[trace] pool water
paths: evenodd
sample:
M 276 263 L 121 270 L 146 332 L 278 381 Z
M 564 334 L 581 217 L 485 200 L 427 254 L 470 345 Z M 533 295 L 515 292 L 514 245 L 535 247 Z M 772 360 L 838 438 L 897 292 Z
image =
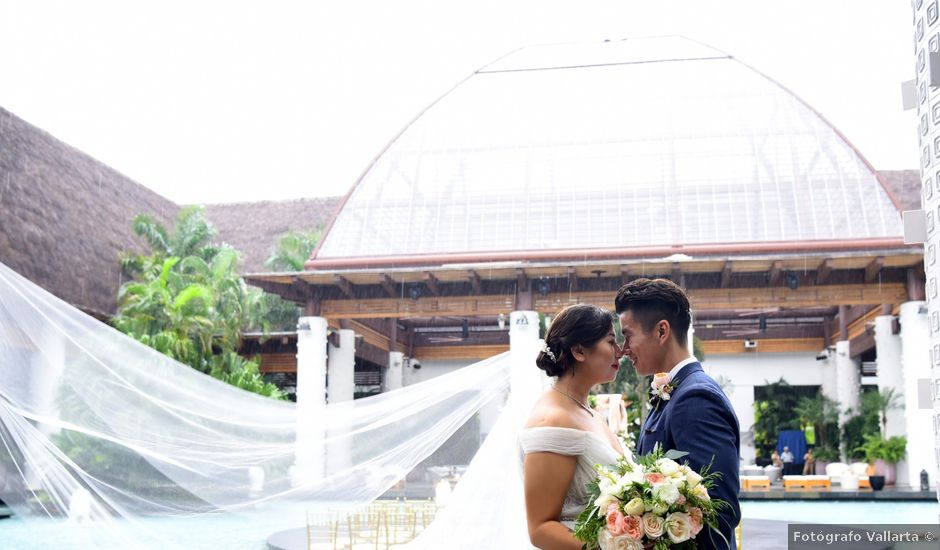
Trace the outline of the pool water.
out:
M 277 531 L 305 525 L 305 516 L 274 509 L 245 515 L 216 515 L 188 519 L 154 518 L 132 521 L 120 521 L 109 531 L 105 529 L 103 533 L 132 538 L 122 540 L 102 535 L 99 526 L 69 525 L 63 521 L 45 518 L 25 520 L 16 516 L 0 521 L 0 550 L 63 550 L 95 548 L 117 548 L 167 549 L 175 544 L 187 549 L 265 550 L 267 537 Z M 748 519 L 784 521 L 790 523 L 838 523 L 842 524 L 909 523 L 937 524 L 940 505 L 935 502 L 831 501 L 740 501 L 745 524 Z M 156 533 L 163 541 L 153 541 L 147 533 Z
M 940 513 L 940 504 L 935 501 L 815 501 L 798 500 L 760 501 L 748 500 L 740 502 L 744 520 L 753 519 L 784 521 L 789 523 L 856 524 L 904 524 L 908 523 L 937 524 Z

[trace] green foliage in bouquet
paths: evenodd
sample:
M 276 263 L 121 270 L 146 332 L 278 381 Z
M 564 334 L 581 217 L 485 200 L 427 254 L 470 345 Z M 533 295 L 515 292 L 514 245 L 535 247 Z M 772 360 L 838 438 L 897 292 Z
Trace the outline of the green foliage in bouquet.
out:
M 673 450 L 663 451 L 658 444 L 651 453 L 635 458 L 621 457 L 616 464 L 607 466 L 597 465 L 598 478 L 587 485 L 589 497 L 588 505 L 576 521 L 574 536 L 584 543 L 583 550 L 604 549 L 611 546 L 612 535 L 607 531 L 609 515 L 632 521 L 633 532 L 619 535 L 628 537 L 639 534 L 642 547 L 663 550 L 671 548 L 693 549 L 697 547 L 695 537 L 701 529 L 710 528 L 721 536 L 717 528 L 717 514 L 729 506 L 725 501 L 709 498 L 708 491 L 713 488 L 721 476 L 721 472 L 710 472 L 710 464 L 698 473 L 676 462 L 689 453 Z M 692 514 L 698 516 L 691 521 Z

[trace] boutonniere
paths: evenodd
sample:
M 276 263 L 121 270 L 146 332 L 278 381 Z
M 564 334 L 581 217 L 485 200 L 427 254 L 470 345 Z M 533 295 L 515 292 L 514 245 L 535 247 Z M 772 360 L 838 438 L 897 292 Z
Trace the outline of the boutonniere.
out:
M 671 396 L 671 392 L 677 387 L 678 383 L 672 383 L 668 373 L 656 373 L 650 387 L 650 403 L 656 410 L 660 402 L 669 400 Z

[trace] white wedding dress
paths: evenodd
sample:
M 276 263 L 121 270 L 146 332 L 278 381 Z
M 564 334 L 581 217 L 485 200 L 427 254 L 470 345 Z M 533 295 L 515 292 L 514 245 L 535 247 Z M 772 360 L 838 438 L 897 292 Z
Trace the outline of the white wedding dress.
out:
M 577 518 L 588 504 L 588 493 L 586 487 L 596 476 L 595 464 L 614 464 L 621 455 L 611 447 L 610 443 L 601 436 L 593 432 L 557 427 L 535 427 L 522 430 L 519 435 L 519 442 L 523 454 L 538 452 L 550 452 L 563 455 L 578 457 L 574 477 L 564 500 L 561 518 L 562 523 L 573 530 Z

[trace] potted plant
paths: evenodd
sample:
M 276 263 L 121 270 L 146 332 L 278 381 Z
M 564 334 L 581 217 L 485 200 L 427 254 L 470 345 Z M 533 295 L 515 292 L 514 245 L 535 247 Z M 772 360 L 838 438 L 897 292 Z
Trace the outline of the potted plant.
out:
M 831 463 L 840 461 L 840 456 L 839 449 L 826 445 L 814 448 L 815 462 L 815 475 L 826 475 L 826 466 Z
M 893 485 L 896 480 L 896 464 L 906 456 L 906 437 L 902 436 L 893 436 L 883 441 L 880 455 L 875 461 L 874 465 L 876 474 L 884 475 L 886 479 L 886 484 Z
M 902 436 L 894 436 L 888 439 L 884 439 L 879 435 L 865 435 L 865 443 L 856 449 L 864 453 L 865 459 L 873 468 L 875 474 L 870 476 L 870 482 L 874 490 L 876 483 L 893 485 L 896 480 L 896 463 L 905 457 L 906 451 L 906 438 Z

